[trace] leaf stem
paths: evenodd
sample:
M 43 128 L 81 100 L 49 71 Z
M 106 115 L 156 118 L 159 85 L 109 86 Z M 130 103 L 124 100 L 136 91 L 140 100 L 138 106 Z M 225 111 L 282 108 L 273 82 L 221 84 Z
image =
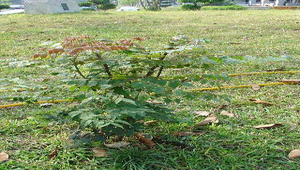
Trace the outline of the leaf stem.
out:
M 85 77 L 82 72 L 80 70 L 77 64 L 76 65 L 76 61 L 77 57 L 75 57 L 73 61 L 73 64 L 75 68 L 77 73 L 82 77 L 85 79 L 86 79 L 86 75 Z
M 109 77 L 112 77 L 112 75 L 109 68 L 108 64 L 105 63 L 103 64 L 105 71 Z M 102 56 L 98 53 L 96 53 L 97 58 L 101 61 L 103 61 L 103 60 Z
M 160 66 L 158 65 L 154 65 L 156 66 L 151 67 L 145 76 L 145 77 L 149 77 L 153 75 L 156 68 Z M 162 55 L 164 56 L 158 59 L 161 60 L 161 61 L 165 59 L 165 58 L 168 53 L 166 52 Z M 159 76 L 161 73 L 158 74 L 158 75 Z M 160 73 L 162 71 L 161 69 Z

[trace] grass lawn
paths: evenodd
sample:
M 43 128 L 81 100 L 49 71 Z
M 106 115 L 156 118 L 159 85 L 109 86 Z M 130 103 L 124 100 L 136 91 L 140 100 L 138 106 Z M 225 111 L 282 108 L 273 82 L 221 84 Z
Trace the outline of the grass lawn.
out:
M 0 152 L 6 152 L 11 156 L 7 162 L 0 162 L 0 170 L 25 169 L 141 169 L 188 169 L 192 170 L 197 169 L 300 169 L 300 159 L 288 159 L 288 153 L 294 149 L 300 149 L 300 102 L 299 98 L 300 90 L 299 85 L 265 86 L 256 91 L 250 88 L 242 88 L 212 91 L 213 94 L 230 96 L 231 101 L 206 101 L 201 98 L 182 102 L 175 106 L 169 106 L 175 109 L 178 116 L 189 118 L 195 123 L 199 122 L 206 117 L 195 117 L 195 111 L 209 111 L 217 115 L 219 122 L 211 125 L 202 126 L 192 130 L 206 134 L 180 137 L 173 134 L 174 131 L 186 131 L 185 127 L 190 126 L 188 122 L 174 124 L 158 123 L 144 130 L 156 138 L 156 147 L 149 149 L 132 146 L 122 149 L 109 149 L 97 142 L 93 142 L 87 145 L 76 147 L 69 137 L 77 131 L 77 123 L 69 122 L 62 122 L 56 119 L 57 112 L 69 104 L 63 103 L 44 108 L 37 105 L 32 105 L 10 108 L 0 108 Z M 158 48 L 166 44 L 171 37 L 182 34 L 192 38 L 205 38 L 210 40 L 209 44 L 205 45 L 209 56 L 250 56 L 246 63 L 234 65 L 216 65 L 213 69 L 205 70 L 201 66 L 194 70 L 174 70 L 173 74 L 188 74 L 192 72 L 199 72 L 199 76 L 204 73 L 228 73 L 259 72 L 281 68 L 285 70 L 299 70 L 300 64 L 300 38 L 300 14 L 298 10 L 248 10 L 244 11 L 199 11 L 121 12 L 83 12 L 75 14 L 31 15 L 18 14 L 0 16 L 0 89 L 23 88 L 57 86 L 55 91 L 48 93 L 42 93 L 38 90 L 19 92 L 0 92 L 0 105 L 14 103 L 10 99 L 14 97 L 33 97 L 40 100 L 66 98 L 73 93 L 61 87 L 55 76 L 48 74 L 52 71 L 46 64 L 39 60 L 33 61 L 28 58 L 41 49 L 41 43 L 52 41 L 60 42 L 66 37 L 75 36 L 83 34 L 116 40 L 124 38 L 141 37 L 149 36 L 150 40 L 145 44 L 153 48 Z M 275 82 L 281 79 L 300 79 L 300 73 L 294 74 L 270 74 L 233 77 L 222 85 L 232 85 L 255 84 Z M 107 157 L 94 157 L 91 148 L 106 149 Z M 271 129 L 254 129 L 253 126 L 276 123 L 284 125 Z M 267 101 L 275 104 L 268 106 L 249 102 L 251 98 Z M 223 110 L 236 114 L 233 118 L 218 114 Z M 57 150 L 57 155 L 51 159 L 47 157 L 53 150 Z M 268 56 L 277 57 L 270 60 L 264 60 Z M 280 56 L 291 56 L 290 58 Z

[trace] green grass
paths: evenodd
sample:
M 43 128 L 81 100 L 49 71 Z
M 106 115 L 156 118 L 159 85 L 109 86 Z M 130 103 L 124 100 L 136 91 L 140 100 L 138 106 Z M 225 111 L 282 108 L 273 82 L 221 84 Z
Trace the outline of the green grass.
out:
M 190 118 L 194 123 L 201 121 L 202 117 L 194 118 L 193 112 L 199 110 L 212 111 L 218 116 L 220 123 L 201 127 L 193 130 L 206 133 L 200 136 L 175 137 L 171 132 L 183 130 L 189 125 L 188 121 L 177 124 L 170 124 L 160 123 L 144 130 L 155 137 L 156 147 L 150 150 L 133 146 L 119 150 L 109 149 L 98 143 L 94 143 L 77 147 L 73 146 L 69 136 L 75 132 L 77 127 L 75 123 L 57 121 L 57 112 L 69 105 L 63 103 L 47 108 L 43 108 L 37 105 L 0 109 L 0 152 L 5 151 L 11 156 L 7 162 L 0 163 L 0 170 L 15 169 L 169 169 L 299 169 L 300 165 L 299 159 L 289 160 L 287 156 L 292 149 L 299 149 L 299 116 L 300 112 L 299 85 L 266 86 L 255 92 L 250 88 L 231 89 L 211 92 L 214 94 L 230 96 L 231 101 L 206 101 L 201 98 L 183 102 L 176 106 L 169 106 L 176 109 L 179 117 Z M 116 12 L 84 12 L 76 14 L 36 15 L 2 15 L 0 21 L 0 89 L 11 88 L 6 86 L 22 87 L 29 88 L 34 86 L 45 87 L 56 85 L 58 90 L 45 94 L 40 94 L 39 90 L 22 92 L 6 92 L 0 94 L 0 104 L 13 103 L 9 98 L 34 96 L 40 100 L 50 98 L 58 99 L 67 97 L 73 93 L 61 87 L 62 82 L 57 82 L 56 77 L 48 74 L 51 72 L 42 61 L 29 61 L 29 57 L 41 48 L 40 44 L 49 41 L 60 41 L 65 37 L 87 34 L 101 38 L 117 39 L 150 36 L 150 40 L 145 44 L 155 49 L 166 44 L 167 40 L 176 35 L 182 34 L 192 37 L 209 39 L 211 42 L 205 46 L 211 56 L 256 56 L 255 61 L 234 65 L 218 65 L 210 70 L 200 69 L 172 71 L 176 74 L 189 74 L 189 72 L 210 73 L 231 73 L 264 71 L 283 67 L 287 70 L 299 70 L 300 63 L 299 32 L 299 11 L 277 11 L 273 10 L 261 11 L 248 10 L 244 11 L 185 11 L 137 12 L 120 13 Z M 299 74 L 281 74 L 246 76 L 233 77 L 229 82 L 222 82 L 223 85 L 236 85 L 275 82 L 281 79 L 299 79 Z M 94 158 L 90 149 L 95 147 L 106 148 L 108 156 L 104 158 Z M 284 126 L 266 130 L 259 130 L 252 128 L 253 125 L 280 123 Z M 267 56 L 281 56 L 290 55 L 293 59 L 278 61 L 264 61 L 258 60 Z M 222 105 L 228 105 L 224 110 L 234 113 L 238 117 L 232 118 L 218 115 L 220 111 L 215 109 Z M 257 98 L 274 103 L 276 105 L 267 106 L 251 103 L 249 98 Z M 47 157 L 57 147 L 58 155 L 51 160 Z M 184 148 L 180 146 L 189 146 Z

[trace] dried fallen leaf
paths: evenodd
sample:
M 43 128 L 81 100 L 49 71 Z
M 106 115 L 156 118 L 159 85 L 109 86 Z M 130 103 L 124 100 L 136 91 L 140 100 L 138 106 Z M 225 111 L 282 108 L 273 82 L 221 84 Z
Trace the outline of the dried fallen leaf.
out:
M 294 149 L 296 150 L 292 150 L 289 154 L 288 156 L 289 158 L 290 159 L 295 159 L 300 157 L 300 150 L 298 149 Z
M 106 157 L 106 151 L 102 149 L 92 149 L 93 155 L 95 157 Z
M 260 89 L 260 86 L 256 84 L 252 84 L 251 87 L 252 89 L 256 91 Z
M 241 44 L 241 42 L 229 42 L 229 44 Z
M 106 147 L 116 149 L 128 146 L 130 144 L 128 142 L 120 141 L 122 142 L 117 142 L 109 144 L 104 143 L 104 147 L 105 145 Z
M 193 136 L 199 136 L 205 134 L 205 132 L 198 132 L 184 131 L 177 131 L 179 132 L 174 132 L 174 135 L 178 137 Z
M 212 123 L 218 123 L 219 122 L 216 116 L 214 115 L 212 115 L 206 118 L 202 121 L 194 125 L 194 126 L 198 126 L 205 125 Z
M 39 105 L 42 107 L 47 107 L 54 106 L 56 104 L 52 103 L 43 103 Z
M 148 126 L 158 122 L 158 120 L 150 120 L 152 121 L 147 121 L 143 123 L 145 126 Z
M 20 41 L 26 41 L 30 39 L 26 38 L 24 39 L 20 39 Z
M 230 117 L 235 117 L 235 115 L 234 114 L 227 111 L 221 111 L 220 115 L 222 115 Z
M 255 129 L 268 129 L 280 126 L 282 126 L 282 124 L 269 124 L 265 125 L 262 125 L 254 126 Z
M 228 105 L 220 105 L 222 106 L 218 106 L 218 107 L 214 109 L 217 111 L 222 109 L 226 109 L 224 108 L 228 107 Z
M 48 156 L 49 160 L 50 159 L 54 158 L 57 154 L 58 152 L 57 153 L 57 148 L 55 148 L 55 149 L 51 151 L 51 152 Z
M 272 103 L 268 102 L 257 99 L 248 99 L 251 101 L 258 104 L 271 105 L 275 105 Z
M 284 79 L 279 81 L 282 82 L 294 84 L 300 84 L 300 79 L 290 79 L 288 80 Z
M 160 101 L 152 100 L 154 101 L 147 100 L 149 101 L 145 101 L 148 103 L 155 104 L 163 104 L 165 102 Z
M 155 144 L 154 143 L 151 139 L 147 138 L 140 134 L 136 133 L 135 136 L 141 143 L 145 144 L 148 148 L 152 148 Z
M 3 162 L 8 160 L 9 159 L 9 155 L 7 153 L 3 152 L 1 152 L 0 155 L 0 162 Z
M 206 111 L 195 111 L 194 113 L 198 116 L 209 116 L 210 112 Z
M 285 70 L 285 67 L 280 67 L 282 68 L 278 68 L 266 70 L 267 71 L 271 71 L 269 72 L 274 71 L 281 71 Z

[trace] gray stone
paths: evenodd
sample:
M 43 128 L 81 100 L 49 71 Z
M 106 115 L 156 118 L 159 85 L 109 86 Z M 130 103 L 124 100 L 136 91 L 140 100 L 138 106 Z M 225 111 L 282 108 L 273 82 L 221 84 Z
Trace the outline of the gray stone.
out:
M 28 14 L 48 14 L 61 13 L 72 12 L 76 12 L 80 11 L 80 8 L 75 0 L 27 0 L 25 3 L 25 13 Z

